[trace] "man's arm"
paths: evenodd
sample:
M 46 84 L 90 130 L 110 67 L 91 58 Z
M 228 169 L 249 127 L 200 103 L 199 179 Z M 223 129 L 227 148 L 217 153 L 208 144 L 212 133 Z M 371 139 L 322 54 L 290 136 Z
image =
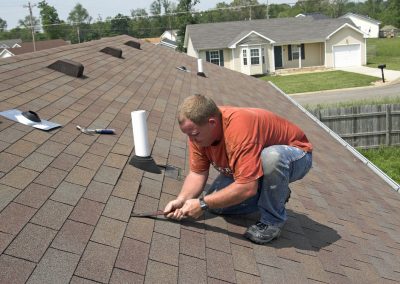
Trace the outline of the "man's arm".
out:
M 222 208 L 227 207 L 238 204 L 247 199 L 253 196 L 257 193 L 258 181 L 256 180 L 248 183 L 240 184 L 235 182 L 221 190 L 208 195 L 203 200 L 208 204 L 209 208 Z M 180 214 L 178 219 L 180 219 L 184 216 L 189 216 L 193 218 L 198 218 L 203 214 L 203 210 L 201 209 L 199 200 L 194 198 L 185 201 L 181 209 L 179 209 Z
M 182 187 L 181 191 L 176 199 L 169 202 L 165 208 L 163 212 L 172 212 L 166 215 L 169 218 L 180 219 L 184 216 L 181 210 L 182 206 L 185 204 L 186 200 L 196 198 L 200 195 L 203 190 L 207 180 L 209 172 L 207 171 L 201 173 L 197 173 L 190 171 L 186 178 Z
M 257 193 L 258 183 L 258 179 L 253 181 L 239 184 L 235 182 L 232 183 L 228 186 L 224 188 L 209 195 L 205 196 L 204 201 L 208 204 L 209 208 L 225 208 L 231 206 L 236 205 L 253 196 Z

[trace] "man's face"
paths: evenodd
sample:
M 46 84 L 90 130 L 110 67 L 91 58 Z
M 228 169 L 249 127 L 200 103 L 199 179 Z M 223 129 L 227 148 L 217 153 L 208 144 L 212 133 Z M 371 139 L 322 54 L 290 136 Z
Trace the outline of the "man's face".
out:
M 189 137 L 190 141 L 194 142 L 197 146 L 206 147 L 210 146 L 219 139 L 220 139 L 220 135 L 219 131 L 218 122 L 215 118 L 210 118 L 206 124 L 202 125 L 197 125 L 190 120 L 186 118 L 180 125 L 180 130 L 184 133 Z

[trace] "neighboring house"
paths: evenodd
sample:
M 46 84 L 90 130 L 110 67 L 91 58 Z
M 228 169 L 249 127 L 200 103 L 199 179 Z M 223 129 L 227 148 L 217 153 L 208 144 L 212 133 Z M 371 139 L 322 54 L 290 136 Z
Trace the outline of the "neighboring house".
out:
M 165 38 L 161 40 L 159 44 L 162 46 L 163 46 L 174 49 L 174 51 L 177 47 L 177 42 L 172 40 L 170 40 L 166 38 Z
M 351 19 L 358 28 L 367 35 L 368 38 L 378 38 L 379 36 L 379 28 L 380 22 L 367 16 L 352 13 L 348 13 L 344 15 L 339 18 L 346 18 Z
M 348 19 L 328 19 L 314 20 L 308 17 L 299 17 L 297 18 L 280 18 L 265 20 L 259 20 L 188 25 L 186 29 L 184 45 L 187 49 L 187 54 L 248 75 L 256 75 L 270 73 L 275 73 L 275 69 L 321 66 L 329 68 L 333 67 L 360 66 L 366 64 L 366 41 L 362 32 Z
M 379 37 L 384 38 L 382 37 L 390 38 L 397 37 L 399 34 L 399 29 L 391 25 L 385 25 L 379 32 Z
M 18 43 L 18 47 L 10 48 L 3 49 L 3 51 L 0 51 L 0 58 L 5 58 L 9 57 L 26 53 L 32 52 L 34 51 L 33 44 L 32 42 L 24 42 L 19 44 Z M 68 44 L 70 43 L 61 39 L 56 39 L 54 40 L 36 41 L 35 43 L 36 51 L 63 46 Z
M 160 37 L 162 41 L 162 39 L 166 39 L 177 42 L 177 34 L 178 30 L 166 30 Z
M 310 17 L 314 19 L 314 20 L 327 19 L 331 18 L 321 13 L 301 13 L 295 16 L 296 17 Z
M 2 58 L 6 58 L 14 56 L 14 54 L 10 52 L 10 51 L 5 48 L 1 49 L 0 50 L 0 59 Z
M 8 40 L 1 40 L 0 43 L 0 49 L 3 49 L 20 47 L 20 45 L 22 42 L 22 40 L 20 39 L 12 39 Z
M 166 30 L 160 37 L 161 40 L 159 44 L 163 46 L 171 48 L 175 50 L 177 47 L 177 34 L 178 30 Z

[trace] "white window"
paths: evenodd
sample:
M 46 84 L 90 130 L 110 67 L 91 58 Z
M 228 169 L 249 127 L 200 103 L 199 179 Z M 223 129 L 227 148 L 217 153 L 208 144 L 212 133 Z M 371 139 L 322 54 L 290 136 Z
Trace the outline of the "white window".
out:
M 292 60 L 299 59 L 300 54 L 299 51 L 301 46 L 299 45 L 293 45 L 291 50 L 292 54 Z
M 243 58 L 243 65 L 247 65 L 247 50 L 245 49 L 242 50 Z
M 250 49 L 251 63 L 251 65 L 256 65 L 260 64 L 260 51 L 257 47 L 257 49 Z
M 220 60 L 219 51 L 217 50 L 215 51 L 210 51 L 210 62 L 216 64 L 216 65 L 220 65 Z

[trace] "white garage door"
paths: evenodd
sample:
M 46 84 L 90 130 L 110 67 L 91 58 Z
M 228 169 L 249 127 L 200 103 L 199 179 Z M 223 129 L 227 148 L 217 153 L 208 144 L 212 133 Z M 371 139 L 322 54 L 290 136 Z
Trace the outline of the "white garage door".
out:
M 359 44 L 352 44 L 354 45 L 350 45 L 334 46 L 333 49 L 334 61 L 334 65 L 336 68 L 340 67 L 361 66 L 361 45 Z

